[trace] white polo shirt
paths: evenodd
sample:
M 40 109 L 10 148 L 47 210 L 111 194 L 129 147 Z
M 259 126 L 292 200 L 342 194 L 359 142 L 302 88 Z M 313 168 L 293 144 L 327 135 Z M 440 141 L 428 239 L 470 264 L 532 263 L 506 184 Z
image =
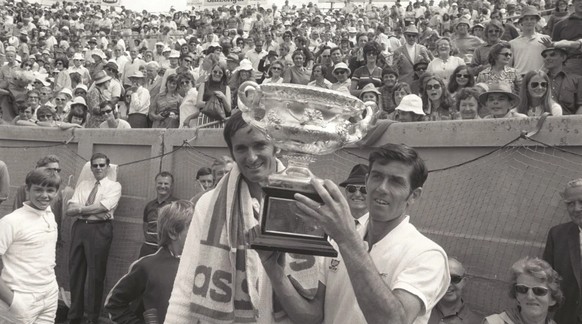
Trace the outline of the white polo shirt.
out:
M 49 207 L 43 211 L 32 208 L 26 201 L 22 207 L 0 219 L 0 254 L 2 258 L 3 266 L 1 277 L 11 290 L 22 292 L 35 292 L 42 291 L 56 283 L 54 268 L 56 264 L 56 245 L 58 233 L 54 215 Z
M 446 253 L 441 247 L 420 233 L 409 221 L 409 215 L 402 222 L 381 240 L 374 245 L 369 253 L 379 273 L 388 287 L 393 291 L 397 289 L 402 289 L 416 296 L 421 300 L 422 308 L 421 315 L 412 323 L 417 324 L 427 324 L 432 309 L 445 293 L 449 286 L 450 278 Z M 350 324 L 367 323 L 359 306 L 341 254 L 336 258 L 326 258 L 326 262 L 323 268 L 322 281 L 326 286 L 326 293 L 324 309 L 324 324 L 352 323 Z

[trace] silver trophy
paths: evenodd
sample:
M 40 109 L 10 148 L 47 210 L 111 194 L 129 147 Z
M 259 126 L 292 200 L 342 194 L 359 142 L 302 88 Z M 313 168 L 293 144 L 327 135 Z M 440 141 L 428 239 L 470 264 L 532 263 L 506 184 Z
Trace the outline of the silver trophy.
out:
M 311 223 L 304 221 L 298 214 L 293 195 L 299 192 L 317 201 L 323 202 L 311 184 L 311 179 L 316 177 L 308 168 L 309 164 L 315 160 L 314 155 L 322 155 L 329 154 L 347 145 L 360 141 L 375 123 L 378 110 L 377 104 L 362 101 L 350 95 L 326 89 L 294 84 L 269 84 L 259 85 L 251 80 L 240 85 L 238 92 L 238 107 L 242 111 L 244 120 L 250 125 L 262 131 L 275 145 L 287 153 L 288 165 L 286 170 L 269 176 L 267 187 L 263 188 L 266 194 L 261 216 L 261 229 L 253 234 L 250 247 L 257 249 L 274 250 L 295 253 L 331 256 L 337 256 L 337 253 L 328 242 L 327 236 L 322 229 Z

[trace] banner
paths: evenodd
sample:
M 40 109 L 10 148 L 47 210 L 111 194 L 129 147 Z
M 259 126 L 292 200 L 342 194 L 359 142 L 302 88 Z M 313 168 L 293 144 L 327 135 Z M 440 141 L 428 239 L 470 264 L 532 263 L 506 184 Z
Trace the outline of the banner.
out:
M 202 4 L 203 8 L 215 7 L 226 6 L 226 7 L 239 5 L 240 6 L 246 6 L 255 2 L 251 0 L 202 0 Z

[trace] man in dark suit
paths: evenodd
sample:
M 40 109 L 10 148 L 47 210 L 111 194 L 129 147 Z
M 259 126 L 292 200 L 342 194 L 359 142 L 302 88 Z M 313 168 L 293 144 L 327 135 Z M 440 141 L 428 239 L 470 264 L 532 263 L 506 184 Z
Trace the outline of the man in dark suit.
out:
M 408 83 L 408 84 L 412 83 L 414 74 L 414 65 L 420 61 L 426 61 L 430 62 L 434 57 L 430 51 L 425 46 L 418 44 L 418 37 L 419 33 L 417 29 L 413 24 L 405 28 L 404 35 L 406 39 L 406 43 L 394 51 L 394 66 L 397 70 L 399 74 L 399 82 Z
M 582 178 L 568 182 L 565 190 L 561 194 L 566 206 L 572 221 L 570 222 L 558 225 L 550 229 L 545 248 L 543 257 L 562 277 L 561 288 L 564 294 L 565 302 L 563 306 L 557 310 L 554 319 L 559 324 L 582 324 L 581 290 L 582 292 L 581 278 L 582 273 L 581 258 L 581 248 L 580 250 L 582 231 Z

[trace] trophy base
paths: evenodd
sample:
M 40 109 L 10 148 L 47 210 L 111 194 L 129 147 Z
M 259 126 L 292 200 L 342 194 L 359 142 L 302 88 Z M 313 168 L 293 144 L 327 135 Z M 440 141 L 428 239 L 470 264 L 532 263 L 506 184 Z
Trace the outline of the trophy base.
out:
M 314 241 L 307 239 L 285 236 L 286 237 L 262 234 L 259 228 L 255 227 L 250 233 L 251 249 L 271 251 L 276 251 L 309 255 L 313 255 L 329 257 L 337 257 L 338 253 L 329 242 Z
M 329 242 L 327 234 L 313 222 L 301 216 L 301 211 L 297 208 L 294 196 L 296 193 L 300 193 L 316 201 L 322 203 L 321 199 L 314 189 L 310 192 L 306 190 L 301 190 L 308 188 L 308 184 L 302 187 L 292 183 L 284 183 L 290 186 L 285 188 L 279 187 L 263 187 L 265 194 L 261 217 L 261 223 L 260 230 L 258 227 L 251 231 L 250 240 L 250 248 L 273 251 L 278 251 L 302 254 L 326 256 L 337 256 L 337 252 L 333 248 Z

